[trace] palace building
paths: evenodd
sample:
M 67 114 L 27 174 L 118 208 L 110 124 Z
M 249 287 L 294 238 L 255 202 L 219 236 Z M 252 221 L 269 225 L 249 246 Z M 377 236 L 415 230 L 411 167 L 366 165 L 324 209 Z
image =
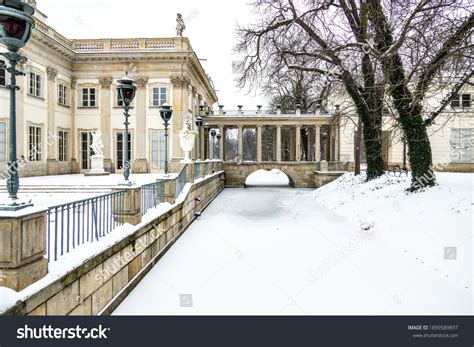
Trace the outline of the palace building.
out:
M 70 40 L 46 24 L 44 15 L 36 9 L 35 28 L 27 45 L 19 52 L 29 60 L 18 67 L 26 74 L 17 78 L 20 89 L 17 93 L 17 147 L 21 176 L 49 175 L 86 172 L 90 166 L 92 132 L 99 130 L 102 134 L 105 171 L 120 172 L 123 166 L 124 134 L 124 121 L 123 110 L 117 96 L 117 81 L 123 77 L 126 71 L 136 80 L 137 92 L 130 119 L 129 149 L 133 173 L 160 172 L 164 165 L 165 138 L 163 122 L 159 113 L 160 107 L 167 101 L 173 108 L 169 145 L 170 159 L 175 160 L 182 158 L 178 135 L 188 117 L 193 120 L 200 108 L 206 110 L 217 101 L 216 93 L 188 39 L 183 37 L 166 38 Z M 0 72 L 0 169 L 5 173 L 8 157 L 9 91 L 5 86 L 9 84 L 9 74 L 3 68 Z M 7 62 L 0 56 L 1 63 Z

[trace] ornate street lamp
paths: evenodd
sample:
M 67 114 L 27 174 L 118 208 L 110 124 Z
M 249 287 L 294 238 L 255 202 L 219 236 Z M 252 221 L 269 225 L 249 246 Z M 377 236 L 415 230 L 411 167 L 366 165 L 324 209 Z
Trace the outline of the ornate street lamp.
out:
M 16 52 L 23 47 L 29 39 L 34 25 L 32 18 L 34 11 L 33 7 L 19 0 L 2 0 L 0 3 L 0 43 L 4 44 L 7 48 L 9 52 L 1 53 L 9 62 L 10 66 L 8 70 L 10 74 L 10 84 L 7 89 L 10 89 L 10 95 L 9 152 L 7 188 L 10 200 L 0 206 L 0 210 L 7 211 L 15 211 L 32 205 L 31 201 L 27 203 L 18 201 L 17 195 L 19 188 L 19 183 L 18 166 L 16 148 L 16 90 L 20 90 L 16 83 L 16 76 L 21 76 L 25 74 L 15 69 L 16 65 L 27 60 Z
M 206 160 L 209 159 L 209 134 L 210 128 L 211 128 L 209 123 L 205 123 L 204 127 L 205 131 L 205 141 L 206 145 L 205 150 L 205 158 Z
M 215 157 L 215 138 L 217 133 L 215 129 L 213 129 L 210 131 L 212 147 L 213 152 L 212 154 L 212 158 L 209 159 L 214 159 Z
M 220 141 L 222 137 L 222 136 L 219 132 L 216 136 L 217 140 L 217 147 L 218 155 L 218 159 L 221 160 L 220 155 L 220 145 L 221 147 Z
M 129 136 L 128 125 L 130 124 L 128 120 L 129 116 L 129 111 L 131 108 L 131 104 L 136 94 L 136 90 L 137 88 L 134 80 L 128 77 L 127 73 L 122 79 L 118 81 L 119 85 L 118 85 L 117 89 L 119 93 L 119 98 L 122 103 L 124 111 L 125 121 L 124 123 L 125 127 L 124 137 L 123 141 L 124 145 L 124 152 L 123 173 L 125 181 L 122 185 L 129 185 L 133 184 L 129 181 L 130 171 L 130 159 L 128 156 L 128 142 Z
M 203 122 L 202 117 L 198 116 L 195 121 L 198 133 L 198 160 L 201 160 L 201 128 L 203 124 Z
M 168 167 L 168 131 L 169 123 L 171 119 L 173 111 L 171 106 L 167 103 L 163 104 L 160 110 L 160 115 L 163 121 L 164 121 L 165 131 L 165 166 L 164 171 L 167 176 L 169 172 Z

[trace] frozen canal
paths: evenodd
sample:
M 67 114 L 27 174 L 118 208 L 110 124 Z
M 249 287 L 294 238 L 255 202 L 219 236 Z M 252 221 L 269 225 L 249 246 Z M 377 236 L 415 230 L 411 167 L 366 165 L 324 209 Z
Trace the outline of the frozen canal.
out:
M 403 250 L 376 234 L 364 234 L 357 225 L 336 211 L 329 210 L 319 205 L 312 190 L 280 188 L 248 188 L 244 189 L 225 189 L 203 214 L 184 234 L 115 311 L 115 315 L 188 315 L 319 314 L 465 314 L 470 311 L 469 291 L 447 279 L 442 279 L 439 274 L 405 255 Z

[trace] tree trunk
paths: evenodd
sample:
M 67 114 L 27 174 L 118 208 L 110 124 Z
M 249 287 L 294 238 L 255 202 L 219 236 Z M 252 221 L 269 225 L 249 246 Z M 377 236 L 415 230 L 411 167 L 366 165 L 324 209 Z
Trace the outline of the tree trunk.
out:
M 381 117 L 375 116 L 370 117 L 373 121 L 371 126 L 366 126 L 365 123 L 363 127 L 364 135 L 364 142 L 366 151 L 367 169 L 367 180 L 375 179 L 381 176 L 385 173 L 385 164 L 383 160 L 382 151 L 382 124 Z
M 420 113 L 421 107 L 417 107 L 411 115 L 400 116 L 400 118 L 404 131 L 408 149 L 408 157 L 412 173 L 412 181 L 409 191 L 416 191 L 426 187 L 434 186 L 436 183 L 436 178 L 432 166 L 432 154 L 431 147 L 426 127 L 422 118 L 421 111 Z

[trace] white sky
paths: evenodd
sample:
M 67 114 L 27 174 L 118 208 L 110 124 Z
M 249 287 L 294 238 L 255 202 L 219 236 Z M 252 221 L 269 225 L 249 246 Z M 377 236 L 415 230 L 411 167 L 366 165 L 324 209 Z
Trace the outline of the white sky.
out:
M 195 51 L 200 59 L 208 59 L 201 63 L 211 77 L 215 85 L 219 99 L 219 103 L 225 105 L 225 109 L 232 110 L 237 109 L 236 105 L 240 104 L 244 105 L 244 109 L 256 109 L 257 104 L 267 105 L 263 97 L 259 96 L 254 92 L 248 93 L 248 89 L 240 90 L 236 86 L 235 79 L 237 75 L 232 74 L 232 61 L 239 60 L 233 52 L 233 48 L 236 42 L 236 36 L 235 31 L 237 23 L 244 25 L 252 20 L 254 16 L 247 0 L 231 0 L 227 1 L 207 0 L 194 1 L 188 0 L 156 1 L 145 0 L 37 0 L 37 8 L 48 16 L 47 23 L 60 33 L 71 39 L 78 38 L 118 38 L 171 37 L 176 36 L 176 13 L 182 13 L 186 26 L 184 36 L 188 36 Z

